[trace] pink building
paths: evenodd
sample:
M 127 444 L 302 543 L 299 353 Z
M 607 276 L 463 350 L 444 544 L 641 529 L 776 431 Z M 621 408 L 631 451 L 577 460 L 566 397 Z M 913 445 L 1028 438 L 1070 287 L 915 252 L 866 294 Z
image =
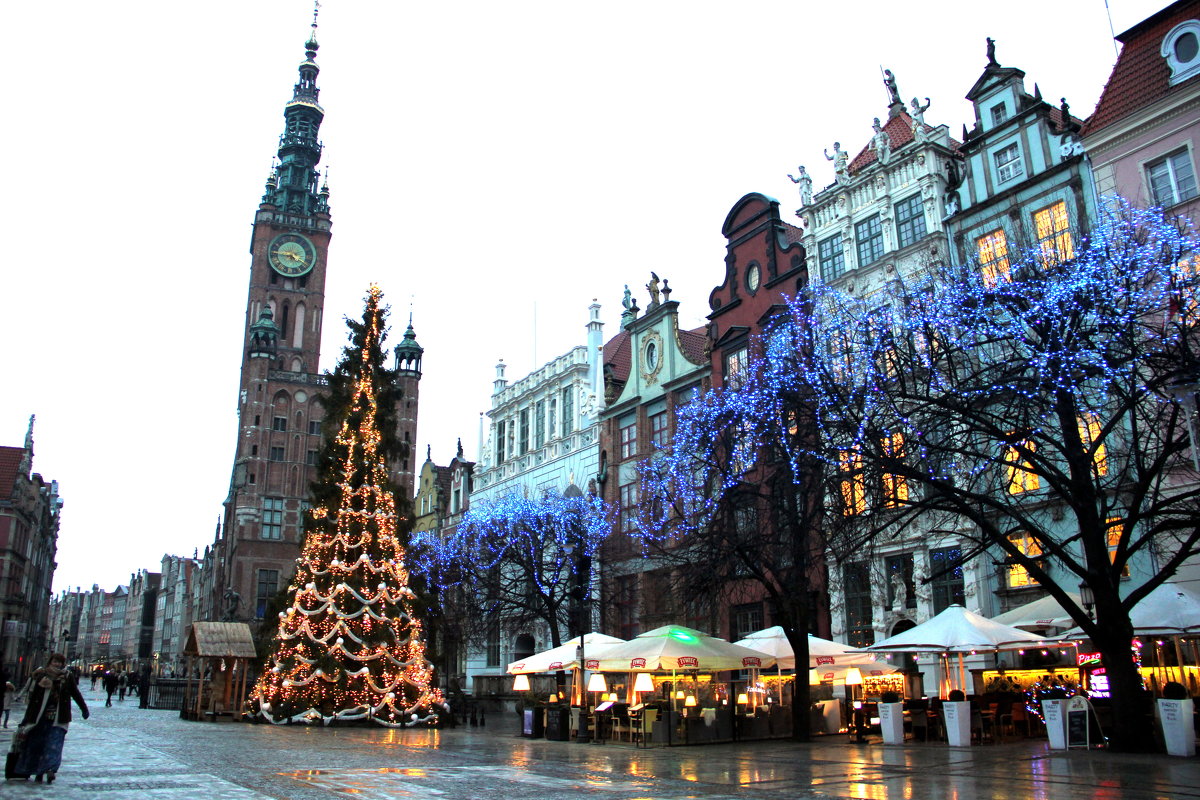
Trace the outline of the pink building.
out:
M 1200 0 L 1180 0 L 1116 37 L 1124 45 L 1094 114 L 1083 129 L 1083 141 L 1101 198 L 1121 196 L 1140 206 L 1160 206 L 1174 214 L 1195 219 L 1194 212 L 1200 205 L 1196 173 L 1197 147 L 1200 137 Z

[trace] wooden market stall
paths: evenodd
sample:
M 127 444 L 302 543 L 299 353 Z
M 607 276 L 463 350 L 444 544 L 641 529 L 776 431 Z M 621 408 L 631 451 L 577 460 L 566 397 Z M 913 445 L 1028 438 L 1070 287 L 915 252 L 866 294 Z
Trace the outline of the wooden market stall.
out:
M 257 656 L 249 625 L 245 623 L 225 622 L 196 622 L 190 628 L 184 652 L 187 663 L 185 694 L 181 718 L 194 720 L 211 719 L 215 721 L 220 715 L 229 715 L 236 720 L 242 719 L 247 692 L 250 664 Z

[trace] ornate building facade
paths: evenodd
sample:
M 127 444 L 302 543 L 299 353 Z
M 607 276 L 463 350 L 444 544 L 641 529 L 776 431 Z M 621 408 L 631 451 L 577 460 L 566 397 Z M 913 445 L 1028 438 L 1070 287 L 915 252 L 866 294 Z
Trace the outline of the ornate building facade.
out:
M 481 430 L 480 457 L 474 469 L 469 503 L 475 507 L 514 492 L 533 499 L 550 491 L 566 496 L 598 493 L 599 453 L 598 420 L 603 407 L 603 371 L 607 366 L 599 304 L 589 305 L 586 344 L 575 347 L 526 376 L 510 384 L 503 361 L 497 365 L 486 435 Z M 465 658 L 469 692 L 508 691 L 503 685 L 507 663 L 549 646 L 549 631 L 533 629 L 513 629 L 503 621 L 493 627 L 483 647 L 470 647 Z
M 600 468 L 602 496 L 607 506 L 617 510 L 611 534 L 600 550 L 601 594 L 601 629 L 626 640 L 654 628 L 679 621 L 680 605 L 668 590 L 671 582 L 666 569 L 645 558 L 636 536 L 637 510 L 641 501 L 639 464 L 669 442 L 674 430 L 677 410 L 708 388 L 709 362 L 705 329 L 680 330 L 678 316 L 679 302 L 671 300 L 668 282 L 660 290 L 658 276 L 652 272 L 649 301 L 644 314 L 631 302 L 622 319 L 622 333 L 610 342 L 611 353 L 605 359 L 611 366 L 605 373 L 605 405 L 600 424 Z
M 817 256 L 813 279 L 857 298 L 869 298 L 890 282 L 901 281 L 943 266 L 949 253 L 943 221 L 955 202 L 953 192 L 961 184 L 962 160 L 946 125 L 932 125 L 924 119 L 932 101 L 914 96 L 906 106 L 891 72 L 886 70 L 884 83 L 888 101 L 885 122 L 875 117 L 870 141 L 852 158 L 835 142 L 833 157 L 836 182 L 814 195 L 808 193 L 804 167 L 798 180 L 803 206 L 796 212 L 802 223 L 806 251 Z M 965 600 L 962 568 L 942 569 L 962 557 L 961 541 L 951 533 L 932 534 L 919 526 L 887 539 L 871 552 L 862 551 L 845 563 L 828 562 L 831 634 L 836 638 L 861 647 L 924 621 L 953 603 Z M 884 481 L 877 485 L 853 470 L 853 461 L 847 461 L 838 477 L 840 497 L 855 497 L 854 492 L 899 491 L 899 483 Z M 847 516 L 863 512 L 858 500 L 841 509 Z M 941 576 L 933 589 L 923 583 L 931 573 Z M 816 345 L 837 348 L 841 343 L 832 340 Z
M 63 504 L 56 481 L 49 481 L 33 471 L 33 416 L 24 443 L 21 447 L 0 447 L 0 660 L 12 676 L 23 677 L 22 668 L 55 644 L 54 632 L 48 627 L 51 586 L 55 564 L 60 517 Z

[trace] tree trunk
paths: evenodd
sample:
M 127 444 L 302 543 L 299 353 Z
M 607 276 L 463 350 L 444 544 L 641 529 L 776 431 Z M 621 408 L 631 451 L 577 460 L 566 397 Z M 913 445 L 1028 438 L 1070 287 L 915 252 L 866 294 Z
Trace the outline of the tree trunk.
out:
M 796 662 L 795 669 L 792 714 L 792 737 L 793 741 L 808 742 L 811 738 L 811 689 L 808 678 L 809 653 L 808 644 L 807 626 L 792 625 L 788 636 L 793 648 Z
M 1111 729 L 1105 732 L 1110 736 L 1111 749 L 1124 752 L 1151 752 L 1157 749 L 1153 721 L 1152 699 L 1150 693 L 1142 688 L 1142 680 L 1132 656 L 1131 637 L 1117 634 L 1093 640 L 1100 652 L 1109 682 L 1113 718 Z

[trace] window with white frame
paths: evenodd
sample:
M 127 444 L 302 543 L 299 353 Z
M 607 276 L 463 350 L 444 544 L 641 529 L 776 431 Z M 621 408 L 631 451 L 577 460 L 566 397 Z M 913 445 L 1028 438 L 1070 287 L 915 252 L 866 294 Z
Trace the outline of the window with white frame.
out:
M 882 228 L 879 215 L 875 215 L 855 225 L 855 236 L 859 266 L 866 266 L 882 257 L 884 250 Z
M 1016 142 L 995 152 L 993 156 L 996 169 L 998 182 L 1003 183 L 1023 175 L 1023 165 L 1019 146 Z
M 1007 120 L 1008 116 L 1007 108 L 1005 103 L 1001 103 L 991 108 L 991 122 L 992 126 L 996 126 Z
M 724 383 L 727 387 L 735 389 L 740 387 L 745 378 L 749 366 L 748 361 L 748 349 L 744 346 L 726 353 L 724 367 Z
M 926 235 L 927 231 L 923 206 L 919 193 L 895 204 L 895 211 L 899 242 L 899 247 L 906 247 L 914 243 Z
M 835 279 L 845 272 L 845 258 L 842 237 L 840 233 L 821 241 L 818 246 L 818 254 L 821 267 L 822 278 L 827 282 Z
M 1187 148 L 1183 148 L 1147 164 L 1147 174 L 1153 203 L 1160 206 L 1169 207 L 1197 196 L 1197 184 L 1190 154 Z

